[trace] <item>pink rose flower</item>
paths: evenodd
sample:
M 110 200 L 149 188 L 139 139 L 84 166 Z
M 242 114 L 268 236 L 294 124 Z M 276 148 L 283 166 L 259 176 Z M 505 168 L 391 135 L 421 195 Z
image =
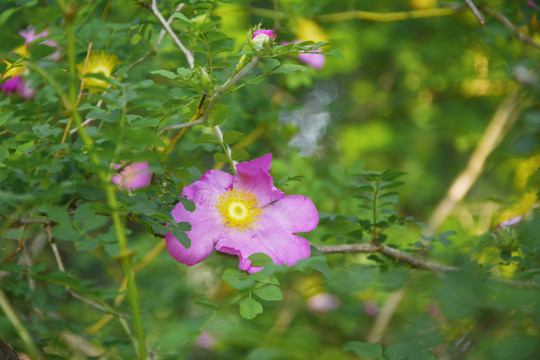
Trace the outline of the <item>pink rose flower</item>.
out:
M 135 190 L 139 188 L 147 186 L 150 182 L 152 177 L 152 173 L 147 162 L 139 162 L 128 165 L 124 168 L 121 173 L 117 174 L 112 178 L 112 182 L 119 185 L 121 188 L 129 190 Z M 112 166 L 116 169 L 119 169 L 122 165 L 116 164 Z
M 10 96 L 16 92 L 18 93 L 21 98 L 28 100 L 32 99 L 35 94 L 36 90 L 30 86 L 31 82 L 23 80 L 21 76 L 17 75 L 4 81 L 0 86 L 0 90 L 8 96 Z
M 205 259 L 215 247 L 218 251 L 238 256 L 240 260 L 239 268 L 254 274 L 262 268 L 252 266 L 248 257 L 256 253 L 263 253 L 269 256 L 275 264 L 284 264 L 291 266 L 310 256 L 310 246 L 307 240 L 294 233 L 310 231 L 316 228 L 318 221 L 318 212 L 310 199 L 299 195 L 287 196 L 273 185 L 273 179 L 269 172 L 271 166 L 272 154 L 267 154 L 261 158 L 238 164 L 236 176 L 217 170 L 207 171 L 200 180 L 184 188 L 182 194 L 197 205 L 194 212 L 187 211 L 181 203 L 176 204 L 171 213 L 175 222 L 190 222 L 191 230 L 186 232 L 191 241 L 191 246 L 186 248 L 169 233 L 165 236 L 167 248 L 172 257 L 178 261 L 191 266 Z
M 48 29 L 45 30 L 37 34 L 36 35 L 35 30 L 31 25 L 25 29 L 19 32 L 19 35 L 25 39 L 25 46 L 27 47 L 35 40 L 49 35 Z M 58 43 L 53 40 L 45 40 L 39 43 L 46 45 L 50 47 L 55 47 L 57 50 L 52 54 L 44 58 L 49 60 L 58 61 L 61 56 L 59 47 Z

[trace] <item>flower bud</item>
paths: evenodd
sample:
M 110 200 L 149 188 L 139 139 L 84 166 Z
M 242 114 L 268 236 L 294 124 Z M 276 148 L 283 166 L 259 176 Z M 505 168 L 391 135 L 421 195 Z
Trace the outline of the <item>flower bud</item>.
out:
M 251 43 L 252 47 L 256 50 L 260 50 L 266 47 L 272 46 L 274 40 L 277 37 L 273 30 L 267 30 L 259 29 L 254 31 L 251 39 Z

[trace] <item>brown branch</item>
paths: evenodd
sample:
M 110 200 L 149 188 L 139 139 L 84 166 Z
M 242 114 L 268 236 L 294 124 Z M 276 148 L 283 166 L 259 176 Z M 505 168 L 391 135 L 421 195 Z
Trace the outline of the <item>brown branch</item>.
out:
M 316 247 L 322 254 L 345 253 L 381 253 L 389 257 L 408 264 L 415 268 L 429 270 L 435 272 L 445 272 L 458 270 L 458 268 L 424 260 L 407 254 L 401 251 L 385 245 L 378 246 L 371 243 L 359 243 L 357 244 L 325 245 L 316 245 Z
M 486 21 L 484 17 L 480 12 L 472 0 L 465 0 L 465 2 L 472 12 L 477 19 L 481 26 L 484 27 L 486 22 Z
M 512 31 L 519 41 L 520 41 L 535 48 L 540 50 L 540 45 L 531 38 L 519 31 L 517 27 L 510 22 L 506 17 L 491 9 L 484 7 L 481 8 L 490 15 L 494 16 L 495 18 L 510 30 Z
M 410 255 L 391 247 L 384 245 L 377 245 L 370 243 L 359 243 L 355 244 L 325 245 L 314 245 L 318 250 L 322 254 L 351 253 L 380 253 L 394 259 L 410 265 L 414 268 L 428 270 L 437 273 L 451 272 L 460 270 L 460 268 L 441 264 L 434 262 L 424 260 L 415 256 Z M 531 281 L 519 281 L 491 276 L 488 279 L 513 286 L 540 290 L 540 285 Z

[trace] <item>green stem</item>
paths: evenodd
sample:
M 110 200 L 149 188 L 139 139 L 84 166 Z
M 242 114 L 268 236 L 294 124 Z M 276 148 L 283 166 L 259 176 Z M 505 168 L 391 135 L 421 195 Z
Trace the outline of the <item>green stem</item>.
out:
M 145 339 L 140 312 L 137 287 L 134 278 L 134 273 L 131 265 L 130 254 L 127 244 L 127 240 L 125 232 L 125 228 L 120 216 L 118 203 L 115 194 L 115 188 L 109 178 L 109 171 L 101 165 L 101 161 L 98 155 L 94 150 L 93 142 L 82 125 L 79 113 L 76 108 L 77 94 L 76 60 L 75 55 L 75 40 L 73 26 L 73 13 L 69 13 L 70 9 L 69 4 L 65 14 L 68 51 L 70 82 L 69 95 L 71 116 L 78 129 L 78 133 L 87 149 L 92 164 L 95 168 L 106 194 L 107 203 L 111 210 L 111 217 L 115 233 L 120 249 L 120 257 L 122 265 L 127 281 L 127 294 L 130 302 L 138 348 L 138 359 L 146 359 L 146 352 Z
M 33 342 L 31 337 L 28 331 L 21 322 L 3 291 L 0 288 L 0 306 L 6 315 L 8 319 L 12 324 L 18 333 L 20 337 L 25 345 L 27 350 L 30 354 L 31 358 L 40 358 L 38 350 Z
M 376 223 L 377 225 L 377 202 L 380 184 L 381 180 L 377 178 L 375 189 L 373 201 L 373 216 L 372 233 L 372 237 L 371 242 L 373 243 L 377 242 L 378 238 L 377 229 Z

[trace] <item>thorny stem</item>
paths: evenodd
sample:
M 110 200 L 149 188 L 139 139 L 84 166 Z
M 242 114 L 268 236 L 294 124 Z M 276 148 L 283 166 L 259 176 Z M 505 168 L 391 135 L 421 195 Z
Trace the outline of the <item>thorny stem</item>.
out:
M 145 339 L 139 306 L 138 295 L 130 260 L 130 253 L 128 249 L 125 231 L 118 208 L 119 208 L 113 184 L 109 179 L 108 172 L 103 167 L 99 157 L 94 150 L 93 142 L 86 132 L 86 129 L 82 126 L 80 117 L 76 106 L 77 98 L 76 67 L 75 48 L 75 39 L 73 27 L 73 10 L 66 8 L 64 12 L 64 16 L 66 21 L 66 30 L 68 49 L 68 54 L 70 81 L 69 93 L 70 109 L 73 120 L 78 129 L 78 133 L 87 149 L 91 162 L 96 169 L 105 191 L 108 206 L 110 207 L 112 220 L 115 234 L 120 248 L 120 258 L 125 275 L 127 279 L 127 290 L 132 312 L 137 343 L 138 358 L 142 360 L 146 358 L 146 350 Z

